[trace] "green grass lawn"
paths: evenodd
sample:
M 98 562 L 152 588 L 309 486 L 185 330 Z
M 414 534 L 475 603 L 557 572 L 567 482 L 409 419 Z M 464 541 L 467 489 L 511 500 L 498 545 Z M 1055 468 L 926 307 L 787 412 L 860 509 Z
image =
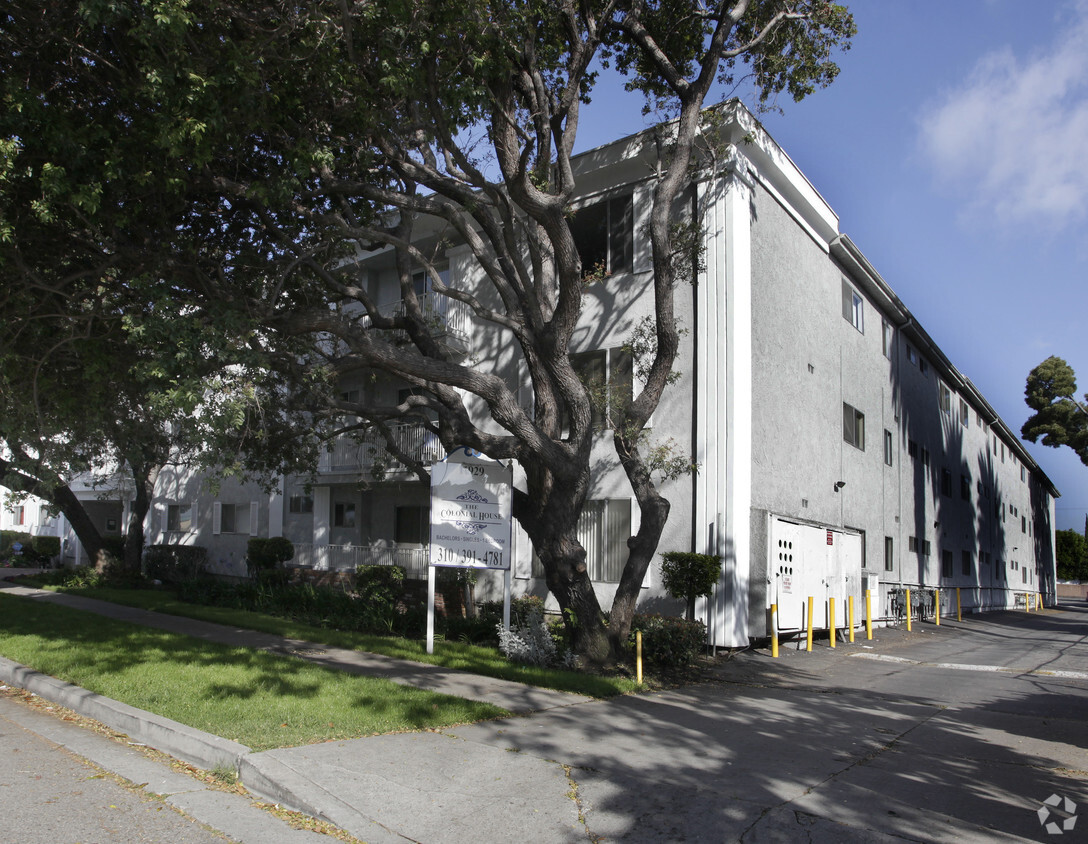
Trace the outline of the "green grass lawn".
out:
M 0 655 L 100 694 L 260 750 L 397 731 L 436 728 L 506 715 L 506 711 L 494 706 L 310 665 L 302 660 L 249 649 L 228 647 L 189 637 L 136 626 L 88 613 L 0 593 Z
M 102 587 L 75 588 L 43 586 L 47 589 L 195 619 L 229 625 L 351 650 L 358 650 L 447 667 L 487 676 L 600 698 L 605 698 L 637 690 L 637 684 L 630 678 L 597 675 L 574 671 L 543 668 L 510 662 L 497 649 L 457 642 L 436 641 L 433 654 L 427 654 L 424 641 L 392 636 L 383 636 L 332 630 L 308 625 L 256 612 L 198 605 L 180 601 L 169 590 L 121 589 Z

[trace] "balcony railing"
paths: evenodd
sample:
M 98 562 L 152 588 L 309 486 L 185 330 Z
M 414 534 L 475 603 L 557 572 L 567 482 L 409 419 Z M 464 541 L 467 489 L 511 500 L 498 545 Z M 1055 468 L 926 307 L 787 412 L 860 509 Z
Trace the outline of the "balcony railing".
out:
M 464 342 L 468 337 L 469 309 L 464 303 L 433 292 L 428 292 L 417 295 L 423 317 L 431 325 L 434 336 L 449 336 Z M 404 299 L 378 306 L 379 313 L 386 317 L 397 317 L 406 314 Z M 360 324 L 364 327 L 370 327 L 370 316 L 364 316 Z M 400 330 L 395 334 L 404 335 Z
M 407 468 L 395 457 L 384 437 L 376 432 L 370 432 L 362 440 L 346 435 L 335 438 L 321 454 L 317 470 L 322 473 L 372 471 L 379 469 L 382 473 L 403 471 Z M 445 459 L 445 452 L 435 435 L 419 425 L 408 423 L 390 425 L 397 448 L 403 453 L 423 464 L 428 466 Z
M 353 571 L 358 565 L 398 565 L 404 567 L 407 577 L 415 579 L 426 579 L 429 559 L 429 546 L 405 546 L 389 542 L 377 542 L 370 545 L 328 545 L 294 544 L 295 555 L 290 564 L 320 571 Z

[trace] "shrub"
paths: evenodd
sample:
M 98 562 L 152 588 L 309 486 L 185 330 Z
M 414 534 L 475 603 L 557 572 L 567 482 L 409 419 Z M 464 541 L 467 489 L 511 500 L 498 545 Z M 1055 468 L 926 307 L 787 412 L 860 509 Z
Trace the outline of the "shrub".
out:
M 694 662 L 703 648 L 706 636 L 706 626 L 701 622 L 654 614 L 636 614 L 633 619 L 629 644 L 633 649 L 635 645 L 635 633 L 641 630 L 643 640 L 642 647 L 644 660 L 656 665 L 669 668 L 686 666 Z
M 28 533 L 17 531 L 0 531 L 0 559 L 4 560 L 5 564 L 24 564 L 39 565 L 48 563 L 60 553 L 60 539 L 52 536 L 36 536 Z M 17 554 L 12 547 L 18 543 L 21 547 Z
M 284 537 L 274 537 L 266 538 L 254 537 L 248 540 L 246 560 L 247 570 L 251 578 L 260 578 L 266 573 L 282 568 L 282 564 L 294 557 L 294 548 L 292 543 Z
M 545 618 L 543 600 L 535 596 L 527 596 L 513 600 L 511 610 L 511 630 L 505 630 L 500 621 L 496 624 L 500 650 L 509 660 L 543 667 L 558 665 L 573 667 L 573 656 L 570 651 L 561 652 Z
M 688 621 L 694 620 L 695 601 L 697 597 L 710 595 L 721 575 L 720 556 L 688 552 L 667 552 L 662 555 L 662 575 L 664 588 L 674 597 L 686 601 Z
M 201 546 L 165 545 L 151 545 L 144 552 L 144 566 L 147 576 L 170 583 L 179 583 L 195 579 L 202 571 L 207 559 L 207 549 Z
M 402 594 L 406 571 L 403 566 L 361 565 L 356 568 L 356 591 L 363 610 L 367 616 L 367 624 L 376 631 L 391 632 L 395 627 L 397 612 L 397 604 Z

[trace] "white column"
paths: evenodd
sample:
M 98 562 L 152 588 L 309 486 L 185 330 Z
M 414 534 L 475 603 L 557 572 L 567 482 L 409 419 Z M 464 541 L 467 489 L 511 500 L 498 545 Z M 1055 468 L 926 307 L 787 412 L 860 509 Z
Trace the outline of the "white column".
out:
M 313 491 L 314 504 L 313 509 L 313 543 L 316 551 L 316 546 L 328 546 L 330 538 L 330 506 L 331 499 L 329 486 L 314 486 Z
M 713 596 L 702 607 L 712 645 L 739 648 L 748 645 L 748 616 L 752 482 L 752 388 L 751 215 L 752 181 L 747 160 L 735 147 L 730 147 L 721 176 L 703 187 L 701 200 L 706 203 L 704 225 L 707 266 L 697 290 L 698 326 L 697 453 L 701 468 L 696 483 L 696 546 L 721 555 L 724 575 Z

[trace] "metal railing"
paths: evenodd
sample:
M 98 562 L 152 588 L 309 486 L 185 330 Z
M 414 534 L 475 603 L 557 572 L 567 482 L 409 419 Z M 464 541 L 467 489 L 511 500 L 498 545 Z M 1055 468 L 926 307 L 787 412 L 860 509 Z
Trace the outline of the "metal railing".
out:
M 358 565 L 398 565 L 404 568 L 409 578 L 426 579 L 429 559 L 429 546 L 405 546 L 389 542 L 377 542 L 369 545 L 330 545 L 294 544 L 295 553 L 290 565 L 309 568 L 319 571 L 353 571 Z
M 318 464 L 318 472 L 357 471 L 370 471 L 380 467 L 383 471 L 402 471 L 405 467 L 395 458 L 386 441 L 378 432 L 372 432 L 360 439 L 347 435 L 335 438 L 321 454 Z M 431 465 L 445 458 L 445 451 L 433 433 L 418 425 L 407 423 L 390 425 L 397 448 L 424 465 Z
M 431 326 L 435 336 L 450 335 L 462 340 L 468 338 L 469 308 L 462 302 L 434 292 L 416 294 L 423 317 Z M 406 312 L 405 300 L 401 300 L 377 306 L 381 315 L 387 317 L 403 316 Z M 361 327 L 370 327 L 370 316 L 364 316 L 360 321 Z

